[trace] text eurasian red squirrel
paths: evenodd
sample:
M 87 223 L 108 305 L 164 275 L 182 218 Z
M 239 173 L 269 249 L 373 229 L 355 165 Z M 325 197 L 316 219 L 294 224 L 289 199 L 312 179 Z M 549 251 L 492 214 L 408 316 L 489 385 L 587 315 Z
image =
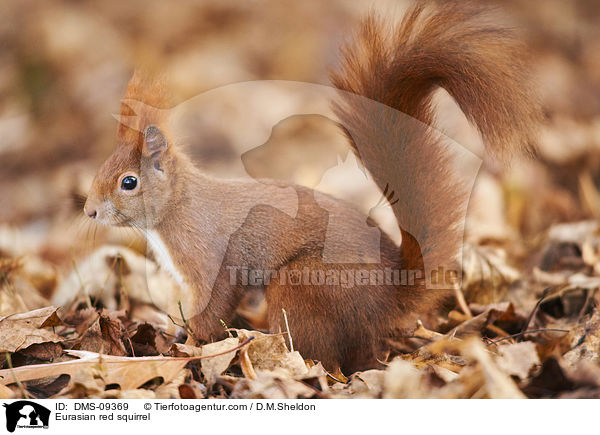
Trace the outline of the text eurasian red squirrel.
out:
M 324 264 L 325 240 L 334 241 L 339 252 L 357 252 L 369 241 L 364 231 L 366 217 L 345 202 L 307 188 L 292 186 L 298 194 L 291 205 L 283 182 L 254 182 L 216 179 L 201 172 L 168 133 L 167 123 L 152 111 L 137 113 L 139 129 L 119 124 L 116 149 L 97 173 L 85 206 L 85 213 L 101 224 L 138 227 L 146 235 L 158 261 L 192 297 L 197 310 L 190 322 L 195 339 L 210 340 L 223 334 L 222 322 L 230 321 L 246 289 L 243 282 L 231 279 L 232 270 L 332 270 L 342 272 L 359 267 L 368 271 L 395 270 L 424 271 L 424 264 L 454 266 L 462 243 L 460 206 L 469 195 L 460 178 L 453 170 L 452 158 L 438 136 L 416 124 L 431 125 L 435 119 L 430 97 L 439 86 L 446 90 L 481 134 L 487 146 L 498 157 L 527 147 L 540 114 L 526 70 L 523 50 L 509 30 L 489 22 L 478 8 L 452 2 L 439 6 L 418 5 L 409 10 L 401 22 L 393 27 L 374 17 L 366 18 L 355 41 L 344 48 L 341 66 L 331 75 L 334 87 L 366 98 L 360 100 L 342 92 L 334 108 L 353 148 L 382 191 L 395 190 L 393 209 L 404 236 L 399 248 L 382 232 L 377 261 L 363 257 L 344 263 Z M 286 311 L 294 345 L 304 357 L 321 360 L 326 368 L 351 371 L 375 365 L 384 340 L 413 325 L 415 319 L 437 307 L 445 292 L 427 290 L 421 273 L 413 281 L 399 285 L 385 281 L 351 286 L 333 282 L 291 284 L 276 278 L 264 283 L 270 331 L 286 331 L 282 308 Z M 134 76 L 127 89 L 126 99 L 141 101 L 152 107 L 168 107 L 163 88 Z M 294 218 L 267 203 L 297 206 Z M 372 110 L 370 99 L 394 110 Z M 327 224 L 331 216 L 341 218 L 333 228 Z M 132 115 L 130 108 L 122 104 L 122 116 Z M 207 278 L 210 269 L 218 270 L 212 279 Z M 410 115 L 399 119 L 393 112 Z

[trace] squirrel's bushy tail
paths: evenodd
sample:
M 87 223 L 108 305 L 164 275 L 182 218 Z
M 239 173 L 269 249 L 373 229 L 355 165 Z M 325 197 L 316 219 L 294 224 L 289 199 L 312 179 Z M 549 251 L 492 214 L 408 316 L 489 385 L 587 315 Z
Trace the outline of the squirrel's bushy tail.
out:
M 393 207 L 403 234 L 403 258 L 415 262 L 415 253 L 420 250 L 428 269 L 453 264 L 460 250 L 462 239 L 461 225 L 468 196 L 464 182 L 453 170 L 452 157 L 433 130 L 425 127 L 433 124 L 434 116 L 431 101 L 433 91 L 441 86 L 453 97 L 466 116 L 478 129 L 487 147 L 497 155 L 505 155 L 528 146 L 540 113 L 524 64 L 524 50 L 508 29 L 493 23 L 481 7 L 451 1 L 440 6 L 431 6 L 421 3 L 409 10 L 399 25 L 395 27 L 371 15 L 363 21 L 360 35 L 342 51 L 342 66 L 332 74 L 333 85 L 344 91 L 334 108 L 358 156 L 371 173 L 380 188 L 395 191 L 397 202 Z

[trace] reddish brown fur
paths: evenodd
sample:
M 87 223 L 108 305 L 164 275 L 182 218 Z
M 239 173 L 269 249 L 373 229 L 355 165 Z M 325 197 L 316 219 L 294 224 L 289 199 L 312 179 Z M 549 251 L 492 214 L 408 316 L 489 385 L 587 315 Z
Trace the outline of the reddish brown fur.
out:
M 100 222 L 151 229 L 159 234 L 192 296 L 198 312 L 190 321 L 197 339 L 209 340 L 223 333 L 221 321 L 229 322 L 246 288 L 238 282 L 230 283 L 228 266 L 246 266 L 251 269 L 372 270 L 386 267 L 423 270 L 424 263 L 454 267 L 462 236 L 457 230 L 467 193 L 452 170 L 449 155 L 433 133 L 410 119 L 400 119 L 391 111 L 373 109 L 373 103 L 343 95 L 336 109 L 359 157 L 382 189 L 392 187 L 400 201 L 393 208 L 404 233 L 401 250 L 382 233 L 379 265 L 357 253 L 368 243 L 366 217 L 344 202 L 305 188 L 282 183 L 214 179 L 200 172 L 170 139 L 162 152 L 151 153 L 139 132 L 151 124 L 166 128 L 160 111 L 134 111 L 139 118 L 133 129 L 120 125 L 117 150 L 100 169 L 87 202 L 102 211 Z M 376 18 L 368 18 L 356 43 L 345 50 L 343 66 L 333 77 L 335 86 L 379 102 L 428 124 L 434 121 L 429 99 L 436 86 L 445 87 L 480 131 L 489 145 L 500 152 L 523 147 L 539 113 L 521 69 L 521 52 L 505 30 L 479 22 L 479 12 L 454 4 L 429 11 L 417 5 L 390 35 Z M 377 285 L 346 287 L 339 285 L 283 285 L 277 279 L 265 285 L 270 330 L 285 330 L 281 309 L 286 310 L 294 343 L 304 357 L 321 360 L 329 369 L 340 367 L 347 371 L 374 366 L 384 338 L 397 336 L 399 329 L 413 326 L 415 319 L 434 307 L 441 294 L 426 291 L 423 279 L 407 286 Z M 165 107 L 164 87 L 148 87 L 135 76 L 127 91 L 127 99 L 140 100 L 154 107 Z M 138 171 L 142 188 L 129 196 L 118 190 L 117 181 L 124 171 Z M 323 257 L 327 233 L 338 251 L 347 254 L 347 262 L 340 264 L 325 263 Z M 299 208 L 294 218 L 280 210 L 286 208 Z M 332 215 L 343 223 L 328 227 Z M 132 111 L 124 105 L 122 115 L 131 117 Z M 290 186 L 297 194 L 289 196 Z
M 464 217 L 464 204 L 469 197 L 458 175 L 453 173 L 449 156 L 433 132 L 413 122 L 412 118 L 433 126 L 434 114 L 431 105 L 432 92 L 441 86 L 453 97 L 467 117 L 480 130 L 488 150 L 502 157 L 527 147 L 539 119 L 540 111 L 525 64 L 525 51 L 509 30 L 491 23 L 486 10 L 467 2 L 451 2 L 435 7 L 422 2 L 407 12 L 400 25 L 394 28 L 375 16 L 366 17 L 355 43 L 344 48 L 342 67 L 331 76 L 334 85 L 343 90 L 381 103 L 409 116 L 405 120 L 392 111 L 382 111 L 375 118 L 372 103 L 342 94 L 336 110 L 352 142 L 355 152 L 370 171 L 381 190 L 389 185 L 398 195 L 399 201 L 392 207 L 401 227 L 409 232 L 422 247 L 426 263 L 435 267 L 441 265 L 452 268 L 461 245 L 462 232 L 456 227 Z
M 125 96 L 121 104 L 120 117 L 123 117 L 118 127 L 117 134 L 117 142 L 123 144 L 136 144 L 140 151 L 143 143 L 142 133 L 145 127 L 151 125 L 156 125 L 166 129 L 168 120 L 164 119 L 165 109 L 170 109 L 170 96 L 168 92 L 165 80 L 152 78 L 145 73 L 140 71 L 135 71 L 128 84 Z M 123 122 L 126 120 L 130 122 Z

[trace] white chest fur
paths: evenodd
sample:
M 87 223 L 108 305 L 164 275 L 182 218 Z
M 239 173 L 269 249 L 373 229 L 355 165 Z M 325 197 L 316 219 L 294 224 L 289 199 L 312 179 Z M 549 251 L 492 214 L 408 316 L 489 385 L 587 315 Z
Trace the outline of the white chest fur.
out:
M 157 232 L 153 230 L 145 230 L 144 232 L 148 242 L 160 266 L 169 273 L 182 288 L 185 287 L 185 282 L 181 273 L 177 270 L 167 247 Z

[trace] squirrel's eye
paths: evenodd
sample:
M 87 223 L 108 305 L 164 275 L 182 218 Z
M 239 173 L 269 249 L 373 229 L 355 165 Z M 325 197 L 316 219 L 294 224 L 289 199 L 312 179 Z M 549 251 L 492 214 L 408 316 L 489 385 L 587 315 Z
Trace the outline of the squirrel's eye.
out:
M 127 176 L 122 179 L 121 184 L 121 189 L 129 191 L 135 189 L 137 185 L 138 181 L 136 177 L 134 176 Z

